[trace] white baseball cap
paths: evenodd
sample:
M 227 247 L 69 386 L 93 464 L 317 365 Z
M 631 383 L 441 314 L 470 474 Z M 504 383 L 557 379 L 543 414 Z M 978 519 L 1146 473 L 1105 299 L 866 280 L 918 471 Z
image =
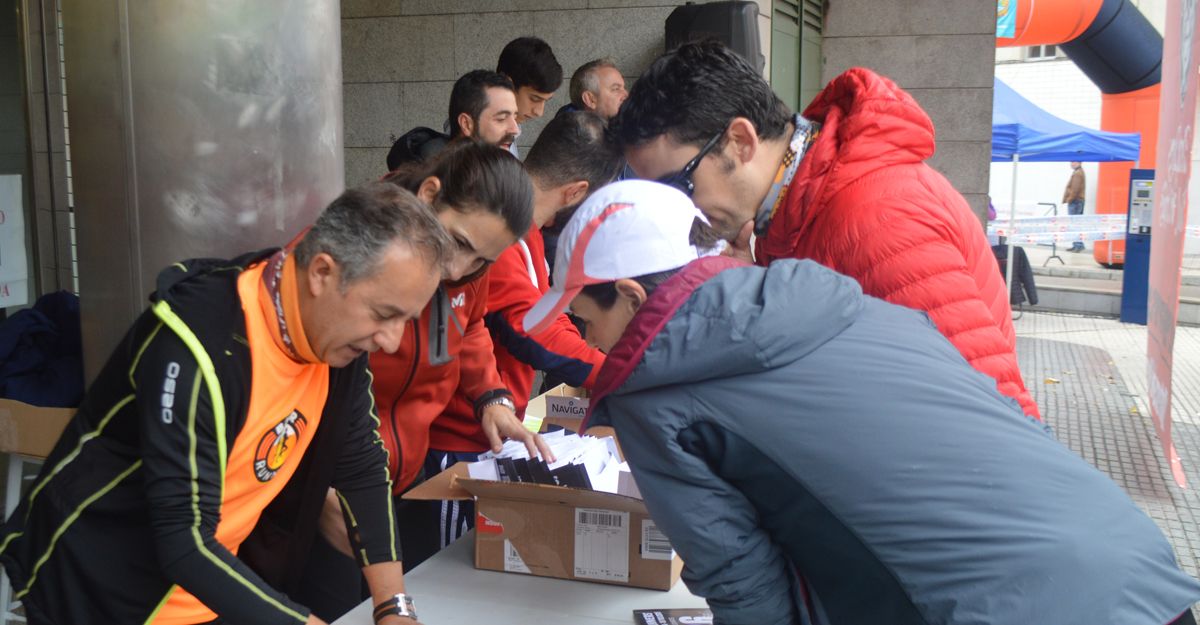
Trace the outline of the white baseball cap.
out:
M 698 258 L 720 253 L 724 246 L 720 245 L 703 251 L 690 243 L 689 238 L 695 218 L 709 223 L 701 212 L 684 193 L 667 185 L 641 180 L 625 180 L 603 187 L 585 201 L 564 228 L 558 240 L 552 286 L 525 316 L 523 323 L 526 333 L 535 334 L 549 326 L 585 286 L 641 276 L 679 268 Z

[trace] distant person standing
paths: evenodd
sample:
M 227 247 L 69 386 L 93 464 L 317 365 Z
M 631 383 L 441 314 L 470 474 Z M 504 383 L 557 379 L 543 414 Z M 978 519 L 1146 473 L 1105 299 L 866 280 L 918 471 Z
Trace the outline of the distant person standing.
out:
M 1067 205 L 1069 215 L 1083 215 L 1086 192 L 1086 180 L 1080 162 L 1070 162 L 1073 172 L 1065 189 L 1062 202 Z M 1083 252 L 1085 248 L 1082 241 L 1075 241 L 1069 251 L 1074 252 Z

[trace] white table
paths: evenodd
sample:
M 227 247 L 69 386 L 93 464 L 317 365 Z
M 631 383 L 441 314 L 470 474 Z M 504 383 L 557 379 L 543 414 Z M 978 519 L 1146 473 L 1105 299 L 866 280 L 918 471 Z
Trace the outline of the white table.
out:
M 532 623 L 575 625 L 632 625 L 634 609 L 686 608 L 706 608 L 704 600 L 691 594 L 681 581 L 669 592 L 500 572 L 477 570 L 474 566 L 474 534 L 470 533 L 405 575 L 406 588 L 414 598 L 417 612 L 423 625 L 528 625 Z M 372 625 L 371 600 L 366 601 L 332 625 Z

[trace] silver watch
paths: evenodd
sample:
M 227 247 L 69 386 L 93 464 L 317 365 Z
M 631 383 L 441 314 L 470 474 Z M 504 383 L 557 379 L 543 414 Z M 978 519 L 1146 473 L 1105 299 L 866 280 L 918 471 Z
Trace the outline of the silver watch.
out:
M 480 411 L 481 412 L 488 407 L 494 405 L 502 405 L 515 413 L 515 404 L 510 397 L 501 395 L 490 400 L 481 406 Z

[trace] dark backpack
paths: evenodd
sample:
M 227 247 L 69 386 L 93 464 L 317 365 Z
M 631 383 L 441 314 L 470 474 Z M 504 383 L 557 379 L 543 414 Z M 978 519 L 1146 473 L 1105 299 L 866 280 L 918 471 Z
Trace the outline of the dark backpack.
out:
M 427 127 L 416 127 L 398 138 L 393 144 L 387 156 L 387 163 L 388 171 L 393 171 L 402 165 L 414 162 L 423 162 L 440 152 L 450 140 L 449 136 Z

